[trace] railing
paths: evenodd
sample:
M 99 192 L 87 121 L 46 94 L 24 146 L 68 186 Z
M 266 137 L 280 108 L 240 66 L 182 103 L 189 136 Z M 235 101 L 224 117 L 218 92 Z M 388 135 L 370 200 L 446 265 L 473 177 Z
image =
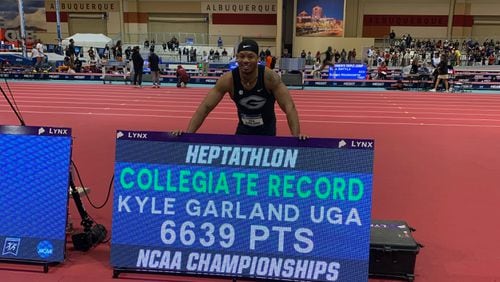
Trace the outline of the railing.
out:
M 174 37 L 178 40 L 179 43 L 183 45 L 212 46 L 219 46 L 219 36 L 222 41 L 222 46 L 234 46 L 241 41 L 241 36 L 236 36 L 210 35 L 206 33 L 201 33 L 165 32 L 163 33 L 133 34 L 126 34 L 121 41 L 127 44 L 137 44 L 142 45 L 146 41 L 152 42 L 154 39 L 155 45 L 160 45 L 169 41 Z
M 481 46 L 485 42 L 490 42 L 492 39 L 495 45 L 497 41 L 500 41 L 500 37 L 453 37 L 449 40 L 447 38 L 417 37 L 412 37 L 412 41 L 415 42 L 418 40 L 422 41 L 423 40 L 427 41 L 428 39 L 432 42 L 438 42 L 440 39 L 442 43 L 447 40 L 454 42 L 457 41 L 459 42 L 461 47 L 464 41 L 468 41 L 472 39 L 472 40 L 478 42 Z M 375 46 L 373 47 L 380 48 L 389 48 L 391 45 L 399 43 L 403 40 L 402 37 L 399 37 L 391 40 L 388 36 L 383 38 L 374 38 Z

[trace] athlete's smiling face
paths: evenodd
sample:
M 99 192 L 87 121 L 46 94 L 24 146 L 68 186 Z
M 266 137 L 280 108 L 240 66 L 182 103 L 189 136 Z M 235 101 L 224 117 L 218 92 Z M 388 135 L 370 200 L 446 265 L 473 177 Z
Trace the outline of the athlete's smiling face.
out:
M 259 59 L 258 55 L 252 51 L 240 51 L 237 55 L 237 60 L 239 68 L 243 73 L 249 73 L 253 72 L 256 68 L 258 63 L 258 59 Z

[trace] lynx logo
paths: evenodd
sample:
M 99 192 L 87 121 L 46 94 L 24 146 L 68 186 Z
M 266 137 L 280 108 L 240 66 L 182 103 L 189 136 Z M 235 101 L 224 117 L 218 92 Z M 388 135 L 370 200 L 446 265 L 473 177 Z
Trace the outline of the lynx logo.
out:
M 58 135 L 67 135 L 68 133 L 68 129 L 53 128 L 49 128 L 49 134 Z
M 37 246 L 37 251 L 38 255 L 42 258 L 47 258 L 53 255 L 53 246 L 51 242 L 44 240 L 46 241 L 41 241 Z
M 3 255 L 10 255 L 17 256 L 18 254 L 20 243 L 21 238 L 8 238 L 8 236 L 5 240 L 3 249 L 2 254 Z
M 119 131 L 117 133 L 117 139 L 118 139 L 124 136 L 123 132 Z
M 258 96 L 253 95 L 248 97 L 247 97 L 240 100 L 239 102 L 240 104 L 248 109 L 258 109 L 263 107 L 267 100 L 266 98 Z
M 238 93 L 239 95 L 243 95 L 244 93 L 244 91 L 243 90 L 239 90 Z
M 45 134 L 45 130 L 42 126 L 40 129 L 39 127 L 38 134 L 38 135 L 42 135 L 44 132 Z
M 371 141 L 351 141 L 351 147 L 354 148 L 373 148 L 373 142 Z
M 344 141 L 346 140 L 341 140 L 338 145 L 338 148 L 342 148 L 346 146 L 348 144 Z
M 128 132 L 128 136 L 127 136 L 128 138 L 139 139 L 147 139 L 148 137 L 147 138 L 147 133 L 132 132 Z

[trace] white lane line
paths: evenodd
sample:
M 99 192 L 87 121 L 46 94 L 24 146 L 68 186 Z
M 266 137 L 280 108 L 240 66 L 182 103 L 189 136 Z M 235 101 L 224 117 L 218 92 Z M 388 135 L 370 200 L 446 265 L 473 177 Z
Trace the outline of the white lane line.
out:
M 108 107 L 81 107 L 75 106 L 59 107 L 40 105 L 23 105 L 19 108 L 24 109 L 48 109 L 52 110 L 59 109 L 65 110 L 72 109 L 94 110 L 95 111 L 105 110 L 112 111 L 135 112 L 148 112 L 181 113 L 187 113 L 189 114 L 194 111 L 196 107 L 189 107 L 190 111 L 185 110 L 179 110 L 180 106 L 165 107 L 161 107 L 161 109 L 157 109 L 150 107 L 141 108 L 133 107 L 126 108 Z M 370 119 L 408 119 L 406 118 L 416 119 L 416 116 L 409 117 L 400 112 L 382 112 L 388 115 L 367 115 L 366 112 L 361 112 L 364 114 L 357 114 L 351 111 L 345 111 L 349 114 L 339 114 L 338 112 L 327 114 L 312 114 L 306 113 L 301 114 L 301 117 L 334 119 L 343 118 Z M 418 118 L 422 120 L 462 121 L 500 122 L 500 119 L 486 118 L 478 118 L 464 117 L 460 114 L 458 114 L 453 117 L 448 117 L 444 116 L 438 117 L 419 116 Z M 222 106 L 217 108 L 213 113 L 216 114 L 221 114 L 234 115 L 234 106 L 231 106 L 226 107 Z M 285 115 L 281 112 L 277 111 L 278 116 Z M 7 105 L 1 108 L 8 109 Z M 42 111 L 49 113 L 54 111 Z M 476 117 L 480 115 L 472 115 Z M 377 114 L 380 114 L 381 112 L 377 112 Z M 497 114 L 492 117 L 498 116 Z
M 485 128 L 500 128 L 500 125 L 492 125 L 470 124 L 455 124 L 445 123 L 441 124 L 431 123 L 388 122 L 360 121 L 359 122 L 353 121 L 317 120 L 301 119 L 301 123 L 320 123 L 343 124 L 370 125 L 394 125 L 417 126 L 451 127 Z M 90 116 L 88 115 L 97 116 L 113 116 L 136 117 L 172 118 L 190 119 L 191 115 L 184 116 L 176 115 L 162 115 L 140 114 L 112 113 L 94 113 L 90 112 L 86 113 L 76 112 L 50 112 L 28 111 L 23 111 L 23 115 L 30 114 L 39 114 L 62 115 L 81 115 Z M 209 119 L 218 120 L 236 121 L 236 117 L 228 118 L 213 116 Z M 286 122 L 286 119 L 276 119 L 280 122 Z M 2 113 L 11 113 L 11 111 L 0 111 Z

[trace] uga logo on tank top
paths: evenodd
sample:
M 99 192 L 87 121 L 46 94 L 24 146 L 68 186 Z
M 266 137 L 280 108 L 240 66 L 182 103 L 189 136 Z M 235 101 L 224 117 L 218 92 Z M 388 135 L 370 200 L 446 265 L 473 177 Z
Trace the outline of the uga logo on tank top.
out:
M 239 100 L 238 103 L 242 106 L 248 109 L 255 110 L 253 109 L 258 109 L 262 108 L 265 104 L 267 100 L 266 98 L 261 96 L 252 95 L 247 97 L 246 97 Z

